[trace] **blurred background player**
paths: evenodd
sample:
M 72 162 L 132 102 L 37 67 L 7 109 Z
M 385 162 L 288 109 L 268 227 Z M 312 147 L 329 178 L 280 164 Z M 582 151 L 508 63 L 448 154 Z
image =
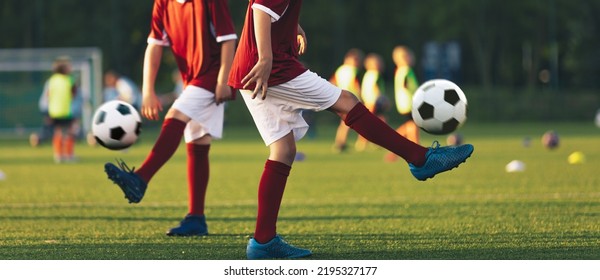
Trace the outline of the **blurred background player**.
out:
M 140 202 L 151 179 L 176 151 L 184 134 L 187 148 L 187 169 L 188 175 L 189 209 L 188 213 L 178 226 L 167 231 L 168 236 L 208 235 L 208 229 L 204 212 L 205 198 L 209 177 L 209 151 L 212 140 L 221 138 L 224 118 L 224 102 L 233 98 L 233 90 L 226 83 L 233 58 L 237 36 L 230 14 L 227 0 L 177 0 L 155 0 L 154 3 L 150 33 L 144 61 L 142 116 L 152 120 L 158 120 L 162 105 L 155 91 L 155 81 L 161 60 L 164 46 L 169 46 L 176 59 L 184 87 L 183 91 L 167 112 L 159 135 L 152 149 L 143 163 L 138 169 L 130 169 L 123 161 L 119 161 L 120 168 L 111 163 L 106 163 L 105 170 L 109 178 L 122 189 L 130 203 Z
M 364 104 L 369 110 L 383 121 L 386 122 L 386 119 L 384 113 L 389 110 L 389 100 L 385 95 L 385 83 L 383 77 L 384 63 L 380 55 L 373 53 L 369 53 L 364 60 L 365 73 L 362 78 L 360 95 Z M 364 151 L 368 145 L 368 141 L 363 137 L 359 135 L 355 144 L 355 149 L 358 151 Z
M 396 110 L 400 115 L 404 122 L 398 127 L 396 131 L 403 136 L 419 145 L 419 129 L 412 119 L 412 101 L 413 95 L 418 88 L 419 84 L 413 69 L 414 61 L 414 54 L 408 47 L 400 45 L 395 47 L 392 53 L 392 57 L 396 67 L 394 78 L 394 89 Z M 386 161 L 396 161 L 398 158 L 394 153 L 388 153 L 384 156 Z
M 359 49 L 354 48 L 349 50 L 346 54 L 342 65 L 338 67 L 334 74 L 330 79 L 330 82 L 340 88 L 348 91 L 354 93 L 360 101 L 360 73 L 364 57 L 363 52 Z M 350 128 L 341 120 L 336 132 L 335 140 L 333 148 L 335 152 L 341 153 L 347 149 L 347 139 Z
M 58 57 L 53 64 L 53 73 L 47 81 L 45 85 L 45 89 L 43 93 L 43 98 L 47 98 L 47 111 L 53 127 L 53 133 L 52 140 L 54 159 L 56 163 L 71 162 L 75 161 L 74 149 L 76 137 L 78 133 L 78 124 L 76 119 L 77 115 L 81 111 L 77 107 L 77 88 L 74 79 L 71 74 L 72 69 L 69 57 Z
M 52 139 L 54 134 L 54 127 L 52 119 L 49 115 L 48 108 L 49 104 L 48 95 L 48 81 L 46 81 L 42 92 L 38 101 L 38 106 L 42 119 L 42 125 L 39 131 L 31 133 L 29 137 L 29 142 L 32 147 L 36 147 Z M 75 87 L 76 92 L 71 103 L 71 110 L 73 118 L 72 129 L 73 134 L 78 138 L 83 137 L 83 131 L 81 128 L 80 120 L 82 116 L 83 108 L 83 96 L 80 91 L 80 87 Z M 73 77 L 73 80 L 75 84 L 77 79 Z M 63 59 L 69 60 L 68 56 Z M 70 76 L 73 76 L 71 72 Z
M 115 100 L 120 100 L 128 103 L 134 106 L 138 110 L 140 109 L 142 100 L 142 96 L 138 86 L 130 79 L 112 70 L 108 70 L 104 75 L 104 90 L 103 94 L 104 102 Z

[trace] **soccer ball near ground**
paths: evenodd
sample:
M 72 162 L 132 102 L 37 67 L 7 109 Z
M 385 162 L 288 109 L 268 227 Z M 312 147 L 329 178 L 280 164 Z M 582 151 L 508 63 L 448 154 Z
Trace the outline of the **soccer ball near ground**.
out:
M 558 147 L 559 145 L 559 138 L 558 134 L 554 131 L 551 130 L 546 132 L 542 135 L 542 143 L 545 148 L 550 149 L 554 149 Z
M 430 134 L 443 135 L 448 134 L 453 132 L 463 125 L 467 118 L 466 114 L 467 108 L 467 100 L 465 95 L 461 89 L 454 83 L 450 81 L 441 79 L 430 80 L 421 85 L 416 91 L 413 97 L 412 117 L 415 122 L 421 129 Z
M 92 131 L 97 143 L 111 150 L 121 150 L 129 147 L 136 142 L 141 130 L 141 118 L 139 114 L 133 106 L 125 102 L 116 100 L 114 101 L 109 101 L 101 105 L 96 111 L 92 119 Z

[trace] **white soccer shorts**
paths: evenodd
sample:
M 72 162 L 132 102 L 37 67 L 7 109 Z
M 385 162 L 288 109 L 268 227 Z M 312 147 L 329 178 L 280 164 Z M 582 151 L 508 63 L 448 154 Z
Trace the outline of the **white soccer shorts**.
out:
M 292 131 L 296 142 L 306 134 L 309 126 L 302 116 L 302 110 L 322 111 L 331 107 L 339 98 L 342 90 L 309 70 L 288 82 L 267 88 L 267 98 L 262 101 L 260 92 L 255 99 L 252 99 L 252 91 L 248 90 L 240 90 L 242 96 L 253 118 L 257 128 L 264 142 L 267 146 L 280 139 Z
M 191 121 L 187 123 L 184 133 L 185 142 L 189 143 L 199 138 L 208 134 L 214 139 L 218 139 L 222 138 L 224 115 L 224 103 L 217 105 L 215 99 L 215 95 L 211 92 L 202 88 L 194 86 L 187 86 L 179 97 L 175 101 L 171 107 L 174 108 L 191 118 Z

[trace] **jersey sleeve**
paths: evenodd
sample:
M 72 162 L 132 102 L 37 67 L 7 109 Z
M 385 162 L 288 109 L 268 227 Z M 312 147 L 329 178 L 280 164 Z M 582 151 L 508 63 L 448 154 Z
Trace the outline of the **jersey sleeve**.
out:
M 164 46 L 170 46 L 170 42 L 168 36 L 164 31 L 163 18 L 165 6 L 164 5 L 164 1 L 160 0 L 155 0 L 154 2 L 151 23 L 151 28 L 150 33 L 147 40 L 148 44 L 154 44 Z
M 221 42 L 238 39 L 236 34 L 233 21 L 231 17 L 227 0 L 208 0 L 207 4 L 211 22 L 215 32 L 216 41 Z
M 289 0 L 256 0 L 252 5 L 252 9 L 258 9 L 265 12 L 270 15 L 272 23 L 278 21 L 285 12 L 289 4 Z

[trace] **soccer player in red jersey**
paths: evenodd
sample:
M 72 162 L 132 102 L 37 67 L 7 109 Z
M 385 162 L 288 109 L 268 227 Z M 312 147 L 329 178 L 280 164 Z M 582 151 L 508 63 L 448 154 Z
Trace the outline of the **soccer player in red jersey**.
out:
M 208 231 L 204 214 L 205 197 L 209 176 L 209 150 L 212 139 L 219 139 L 222 135 L 224 112 L 224 102 L 234 98 L 233 89 L 226 84 L 234 54 L 237 37 L 226 0 L 155 0 L 153 10 L 150 33 L 144 61 L 141 114 L 147 119 L 158 120 L 162 105 L 155 92 L 155 80 L 159 67 L 164 47 L 170 47 L 176 60 L 184 85 L 183 93 L 177 98 L 165 116 L 161 131 L 151 151 L 138 170 L 130 169 L 121 161 L 118 167 L 111 163 L 105 164 L 105 171 L 110 179 L 122 189 L 130 203 L 140 202 L 151 179 L 176 151 L 184 135 L 187 148 L 187 163 L 189 198 L 189 212 L 177 227 L 170 229 L 166 234 L 174 236 L 207 235 Z
M 298 23 L 302 0 L 249 0 L 244 26 L 229 77 L 229 85 L 239 89 L 263 140 L 270 150 L 258 188 L 258 211 L 254 237 L 250 239 L 246 249 L 248 259 L 277 258 L 299 258 L 313 254 L 310 250 L 295 247 L 285 242 L 276 232 L 276 223 L 285 187 L 296 152 L 296 141 L 303 137 L 309 127 L 300 114 L 303 109 L 316 111 L 329 110 L 340 116 L 347 125 L 371 142 L 379 145 L 398 155 L 407 162 L 413 175 L 419 180 L 425 180 L 434 176 L 438 173 L 452 169 L 467 159 L 473 153 L 473 146 L 467 144 L 455 147 L 440 147 L 436 141 L 431 148 L 423 147 L 404 138 L 373 114 L 351 93 L 335 86 L 304 67 L 298 60 L 298 55 L 305 53 L 307 42 L 305 33 Z

